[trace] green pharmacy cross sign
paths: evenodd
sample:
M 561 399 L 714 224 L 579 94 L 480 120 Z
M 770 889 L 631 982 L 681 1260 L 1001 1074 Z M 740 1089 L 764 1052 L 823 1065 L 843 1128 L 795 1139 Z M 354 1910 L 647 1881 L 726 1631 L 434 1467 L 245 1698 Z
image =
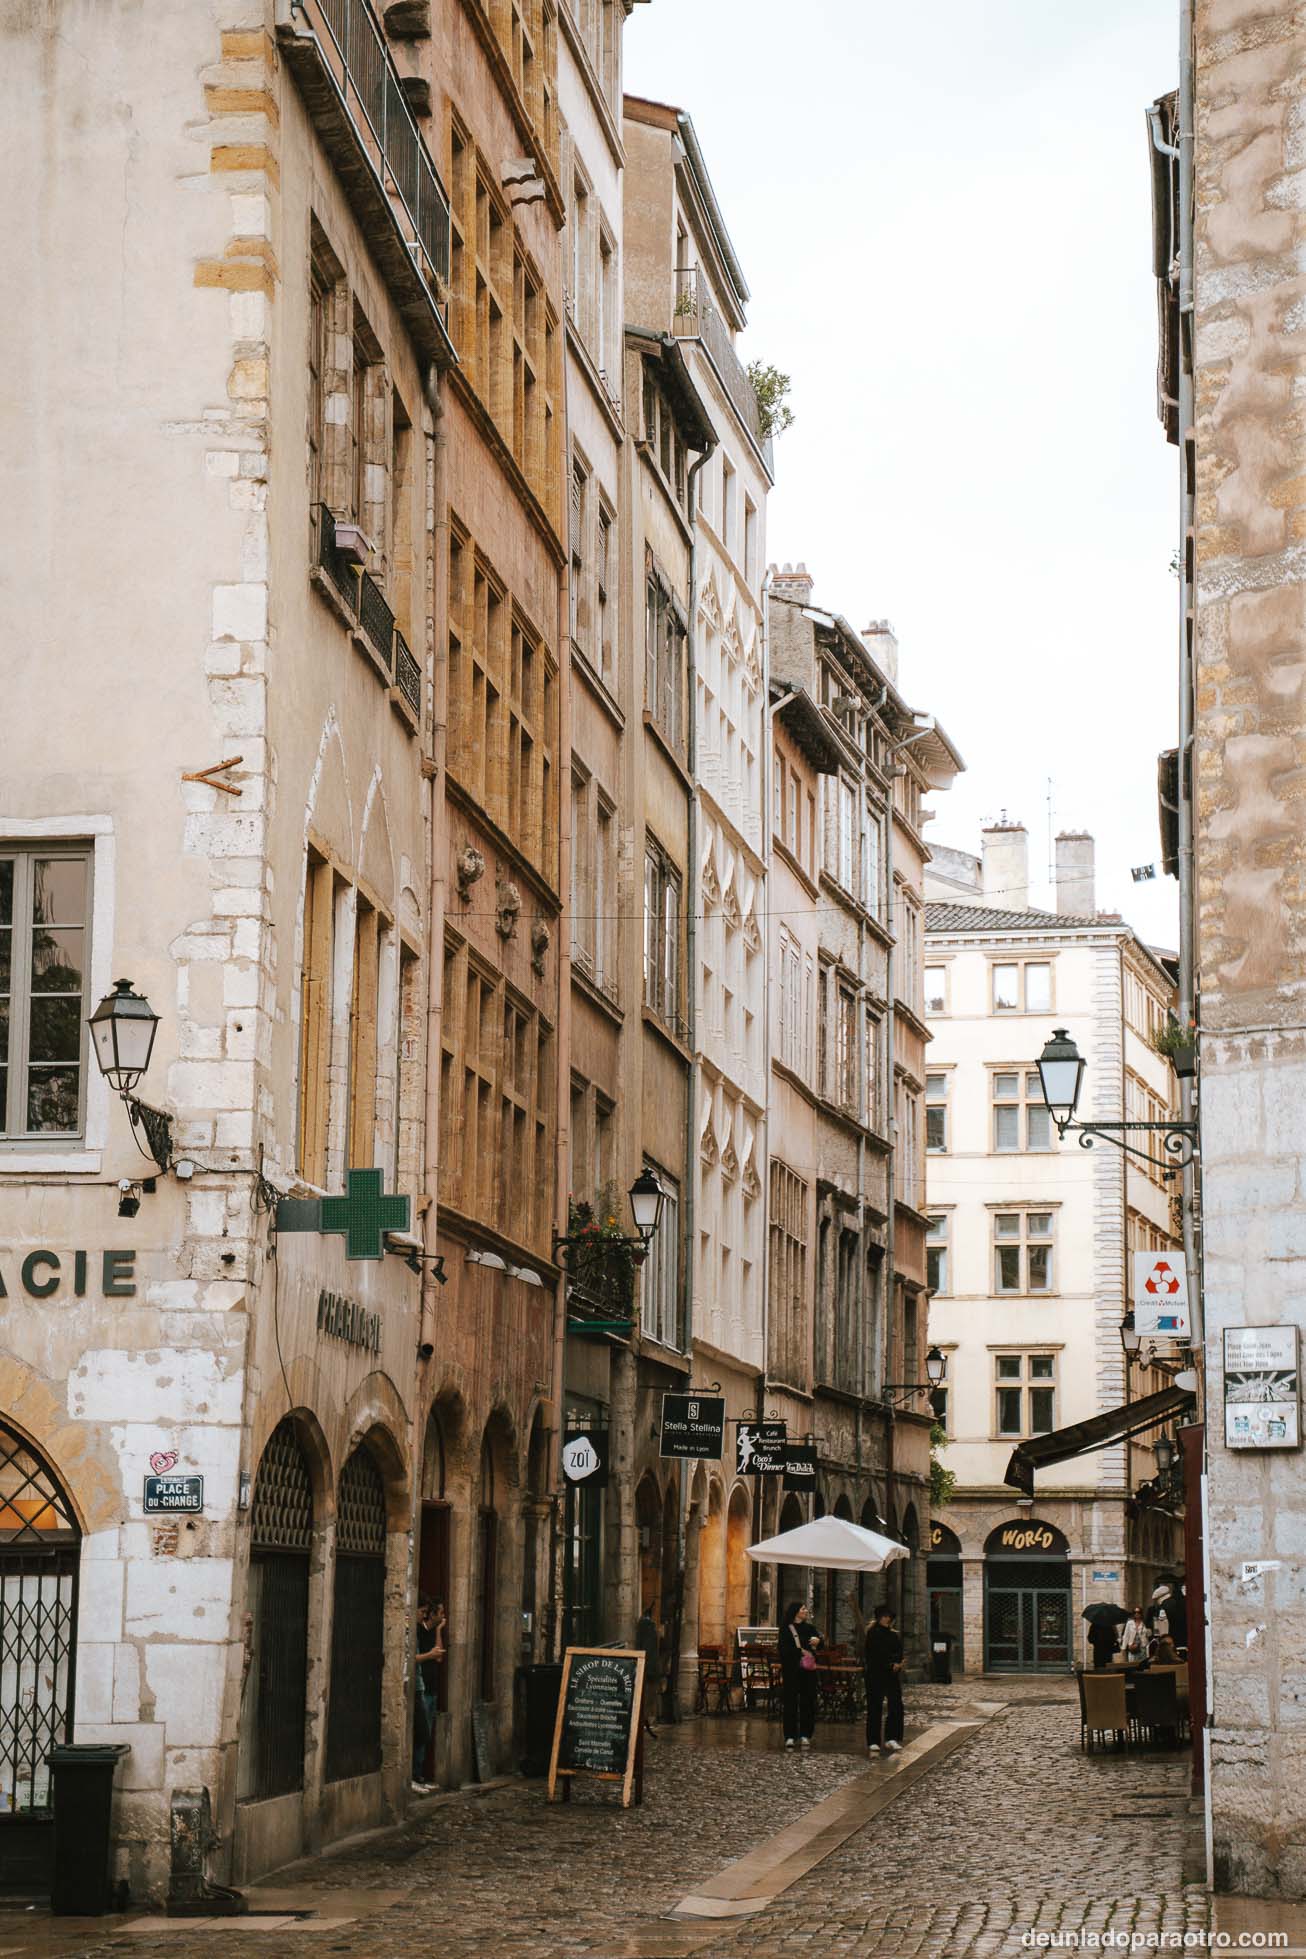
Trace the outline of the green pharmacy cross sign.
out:
M 345 1237 L 345 1253 L 347 1260 L 380 1259 L 384 1251 L 384 1234 L 389 1231 L 407 1231 L 410 1223 L 410 1198 L 406 1195 L 384 1193 L 382 1170 L 350 1168 L 346 1174 L 346 1195 L 305 1200 L 284 1199 L 277 1206 L 277 1231 L 307 1231 L 324 1235 L 341 1234 Z

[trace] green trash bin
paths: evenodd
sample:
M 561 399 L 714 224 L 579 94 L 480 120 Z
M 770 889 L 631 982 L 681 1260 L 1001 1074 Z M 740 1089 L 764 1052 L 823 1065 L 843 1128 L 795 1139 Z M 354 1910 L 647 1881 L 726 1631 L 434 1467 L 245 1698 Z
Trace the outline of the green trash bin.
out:
M 129 1744 L 68 1744 L 55 1747 L 48 1758 L 53 1773 L 54 1849 L 51 1907 L 55 1915 L 99 1916 L 112 1909 L 113 1887 L 111 1876 L 111 1824 L 113 1781 L 119 1760 L 131 1751 Z

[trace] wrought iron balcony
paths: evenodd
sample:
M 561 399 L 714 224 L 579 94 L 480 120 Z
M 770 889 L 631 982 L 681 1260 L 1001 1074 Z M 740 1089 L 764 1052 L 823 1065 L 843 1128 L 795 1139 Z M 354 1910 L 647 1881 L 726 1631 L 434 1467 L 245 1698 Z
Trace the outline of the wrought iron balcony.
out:
M 760 404 L 746 369 L 737 352 L 726 325 L 711 298 L 699 267 L 676 269 L 672 330 L 675 337 L 699 340 L 709 357 L 733 405 L 764 458 L 768 472 L 773 475 L 772 437 L 765 430 Z
M 359 611 L 359 623 L 388 675 L 393 675 L 395 626 L 394 616 L 379 586 L 368 573 L 362 572 L 360 580 Z
M 399 304 L 419 350 L 443 366 L 457 359 L 446 329 L 451 236 L 449 199 L 407 100 L 378 19 L 367 0 L 292 0 L 289 22 L 279 28 L 282 46 L 311 116 L 366 233 L 370 251 Z
M 421 716 L 421 670 L 402 633 L 396 629 L 394 636 L 395 658 L 395 683 L 401 695 L 416 715 Z
M 334 514 L 325 503 L 314 507 L 317 523 L 317 562 L 352 619 L 357 619 L 359 607 L 359 568 L 337 548 Z

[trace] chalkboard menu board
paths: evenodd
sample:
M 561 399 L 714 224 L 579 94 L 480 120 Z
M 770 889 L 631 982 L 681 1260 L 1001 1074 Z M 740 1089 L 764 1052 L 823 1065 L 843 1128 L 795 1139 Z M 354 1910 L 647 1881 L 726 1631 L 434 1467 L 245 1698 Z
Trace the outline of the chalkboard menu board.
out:
M 565 1652 L 548 1785 L 548 1800 L 556 1801 L 560 1777 L 564 1802 L 570 1798 L 571 1779 L 580 1773 L 622 1782 L 622 1806 L 642 1800 L 642 1709 L 645 1656 L 641 1651 L 607 1648 L 568 1648 Z

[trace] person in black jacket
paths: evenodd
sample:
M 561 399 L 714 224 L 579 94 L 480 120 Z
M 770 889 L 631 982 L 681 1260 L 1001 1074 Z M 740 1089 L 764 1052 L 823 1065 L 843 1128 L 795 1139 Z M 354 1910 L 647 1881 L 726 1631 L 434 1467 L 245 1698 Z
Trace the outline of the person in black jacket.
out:
M 779 1655 L 782 1671 L 782 1699 L 785 1748 L 792 1749 L 799 1743 L 803 1749 L 809 1748 L 815 1725 L 817 1701 L 817 1677 L 813 1649 L 821 1644 L 821 1636 L 808 1620 L 806 1603 L 793 1603 L 785 1610 L 779 1634 Z M 804 1658 L 813 1655 L 810 1664 Z
M 888 1755 L 900 1752 L 904 1730 L 904 1710 L 901 1686 L 903 1647 L 901 1637 L 893 1628 L 893 1612 L 887 1604 L 881 1604 L 866 1635 L 864 1658 L 866 1701 L 866 1731 L 868 1754 L 880 1754 L 881 1723 L 883 1719 L 884 1749 Z

